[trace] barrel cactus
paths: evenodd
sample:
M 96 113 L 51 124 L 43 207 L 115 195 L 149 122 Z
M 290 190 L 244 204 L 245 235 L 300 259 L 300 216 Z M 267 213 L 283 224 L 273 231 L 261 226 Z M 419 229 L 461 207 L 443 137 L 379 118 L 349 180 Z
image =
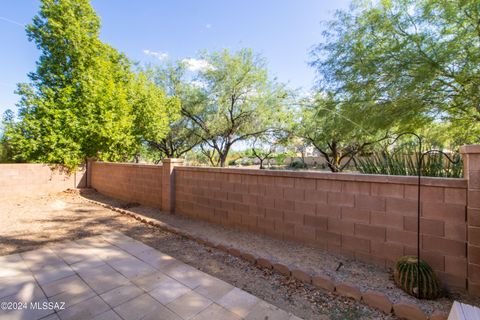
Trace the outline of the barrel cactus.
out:
M 395 284 L 409 294 L 420 299 L 433 299 L 438 298 L 441 294 L 441 290 L 439 282 L 432 269 L 426 262 L 420 259 L 419 265 L 417 256 L 404 256 L 397 261 L 394 273 Z M 419 281 L 417 285 L 417 279 L 418 269 L 419 271 Z

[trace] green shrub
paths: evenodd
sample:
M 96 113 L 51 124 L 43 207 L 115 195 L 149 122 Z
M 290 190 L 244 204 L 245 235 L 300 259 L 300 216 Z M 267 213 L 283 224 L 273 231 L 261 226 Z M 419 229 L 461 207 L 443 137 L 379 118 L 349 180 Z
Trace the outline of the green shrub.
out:
M 306 169 L 307 167 L 307 165 L 303 162 L 299 160 L 295 160 L 290 163 L 289 167 L 293 169 Z
M 376 174 L 399 175 L 417 175 L 417 165 L 419 158 L 418 152 L 408 152 L 408 150 L 400 150 L 400 152 L 393 152 L 387 151 L 375 152 L 368 156 L 356 160 L 357 168 L 361 173 Z M 422 175 L 426 176 L 443 177 L 448 177 L 461 178 L 463 175 L 463 163 L 460 155 L 456 153 L 450 156 L 456 163 L 451 163 L 443 154 L 437 153 L 424 155 L 423 162 Z

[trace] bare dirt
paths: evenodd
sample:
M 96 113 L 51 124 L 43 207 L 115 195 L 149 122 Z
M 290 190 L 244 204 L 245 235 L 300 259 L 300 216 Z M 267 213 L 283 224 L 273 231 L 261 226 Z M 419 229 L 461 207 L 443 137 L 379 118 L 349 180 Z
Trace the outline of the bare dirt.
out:
M 75 191 L 44 196 L 15 199 L 3 199 L 0 203 L 0 255 L 6 255 L 35 249 L 50 243 L 77 239 L 96 235 L 115 230 L 123 233 L 212 275 L 243 289 L 275 305 L 306 319 L 394 319 L 393 315 L 386 315 L 365 305 L 304 284 L 266 269 L 260 269 L 245 261 L 199 243 L 148 225 L 114 211 L 90 203 Z M 114 201 L 90 192 L 86 197 Z M 130 209 L 149 211 L 153 208 L 135 207 Z
M 263 257 L 306 271 L 313 275 L 326 275 L 338 282 L 350 283 L 360 288 L 364 292 L 369 290 L 380 291 L 387 295 L 393 303 L 406 301 L 417 305 L 428 315 L 436 311 L 448 315 L 454 300 L 478 306 L 480 302 L 480 298 L 467 295 L 464 291 L 456 290 L 445 291 L 443 297 L 435 300 L 419 300 L 407 294 L 393 283 L 393 274 L 392 270 L 361 262 L 342 255 L 288 241 L 284 241 L 242 230 L 235 229 L 176 215 L 166 214 L 157 209 L 143 206 L 135 206 L 127 209 L 140 215 L 158 220 L 209 240 L 214 243 L 220 243 L 232 246 L 243 251 L 251 253 L 259 257 Z M 90 193 L 85 197 L 120 208 L 125 205 L 122 201 L 110 198 L 97 193 Z

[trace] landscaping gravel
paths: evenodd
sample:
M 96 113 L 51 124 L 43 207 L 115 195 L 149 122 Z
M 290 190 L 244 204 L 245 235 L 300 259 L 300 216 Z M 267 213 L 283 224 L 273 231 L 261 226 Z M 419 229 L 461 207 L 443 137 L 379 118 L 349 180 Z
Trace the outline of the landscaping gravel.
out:
M 31 250 L 53 242 L 71 240 L 96 235 L 115 230 L 123 233 L 212 275 L 243 289 L 275 305 L 306 319 L 394 319 L 393 315 L 386 315 L 363 304 L 302 283 L 269 270 L 257 268 L 248 262 L 218 250 L 138 221 L 130 217 L 88 202 L 75 191 L 45 196 L 3 200 L 0 204 L 0 256 Z M 227 239 L 229 243 L 247 246 L 245 241 L 252 236 L 237 230 L 222 230 L 223 228 L 193 221 L 190 223 L 178 216 L 163 215 L 157 210 L 144 207 L 130 207 L 130 209 L 163 219 L 167 222 L 188 228 L 196 228 L 199 233 L 206 234 L 219 240 Z M 250 238 L 251 243 L 248 249 L 265 250 L 271 249 L 271 255 L 276 254 L 280 248 L 274 249 L 273 244 L 277 242 L 266 239 L 259 242 L 260 238 Z M 88 193 L 83 196 L 121 206 L 127 204 L 93 193 Z M 297 256 L 297 252 L 291 250 L 306 250 L 289 243 L 278 242 L 282 246 L 285 255 Z M 335 266 L 336 262 L 328 262 L 329 267 Z M 346 264 L 346 270 L 352 270 L 350 264 Z
M 416 304 L 427 314 L 431 314 L 436 311 L 448 314 L 454 300 L 475 305 L 480 305 L 480 299 L 472 297 L 460 291 L 446 292 L 444 297 L 436 300 L 421 300 L 414 298 L 395 286 L 393 279 L 392 270 L 361 262 L 348 257 L 292 242 L 284 241 L 242 230 L 235 229 L 198 220 L 191 219 L 177 215 L 162 213 L 160 210 L 143 206 L 134 206 L 127 209 L 150 218 L 154 218 L 178 228 L 208 239 L 212 242 L 229 245 L 246 252 L 252 253 L 259 257 L 263 257 L 289 265 L 290 269 L 297 268 L 309 272 L 313 275 L 327 275 L 336 281 L 353 284 L 363 291 L 373 290 L 385 293 L 393 303 L 403 301 Z M 98 193 L 90 193 L 88 198 L 119 207 L 125 206 L 124 202 L 104 196 Z

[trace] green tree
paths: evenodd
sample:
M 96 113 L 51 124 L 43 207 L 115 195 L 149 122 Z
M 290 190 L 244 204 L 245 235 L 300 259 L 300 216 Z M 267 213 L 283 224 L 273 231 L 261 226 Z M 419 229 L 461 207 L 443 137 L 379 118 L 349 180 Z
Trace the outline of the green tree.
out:
M 356 105 L 359 115 L 381 113 L 387 121 L 404 129 L 416 129 L 434 120 L 444 119 L 449 121 L 455 130 L 463 130 L 465 139 L 462 143 L 479 141 L 478 130 L 480 114 L 480 2 L 476 0 L 447 1 L 439 0 L 384 0 L 376 2 L 357 1 L 349 12 L 337 12 L 335 20 L 329 23 L 324 34 L 324 41 L 313 51 L 315 58 L 312 64 L 317 68 L 319 75 L 319 84 L 322 89 L 336 93 L 336 99 Z
M 204 101 L 204 96 L 202 92 L 190 82 L 186 75 L 186 66 L 182 61 L 174 63 L 170 63 L 160 68 L 146 68 L 145 72 L 156 85 L 163 89 L 167 96 L 176 101 L 179 111 L 179 115 L 175 117 L 171 117 L 168 125 L 169 131 L 165 136 L 154 139 L 147 139 L 148 145 L 160 153 L 161 158 L 178 158 L 183 156 L 188 152 L 201 143 L 201 140 L 198 133 L 198 127 L 194 125 L 191 119 L 185 116 L 188 111 L 195 107 L 195 105 Z
M 129 62 L 125 56 L 99 40 L 100 20 L 87 0 L 42 0 L 40 12 L 26 28 L 29 40 L 34 41 L 41 52 L 36 71 L 29 74 L 30 84 L 18 84 L 17 92 L 21 97 L 19 104 L 19 122 L 9 121 L 5 130 L 5 136 L 14 153 L 14 158 L 42 162 L 63 164 L 72 168 L 88 157 L 94 157 L 104 160 L 128 160 L 137 148 L 133 130 L 134 117 L 128 94 L 128 87 L 132 77 Z
M 201 70 L 195 79 L 195 83 L 199 84 L 199 90 L 203 95 L 203 101 L 199 99 L 191 108 L 181 110 L 187 116 L 198 130 L 197 136 L 203 141 L 201 147 L 213 165 L 225 166 L 228 154 L 234 144 L 254 138 L 282 125 L 285 115 L 284 106 L 287 95 L 283 87 L 269 78 L 266 69 L 265 61 L 248 49 L 244 49 L 232 54 L 227 50 L 211 54 L 205 54 L 201 57 L 205 62 L 205 68 Z
M 138 145 L 137 155 L 141 153 L 145 153 L 145 147 L 147 146 L 161 151 L 160 158 L 167 157 L 176 157 L 175 151 L 179 149 L 172 148 L 169 149 L 170 145 L 166 142 L 171 136 L 171 129 L 174 128 L 179 121 L 180 115 L 180 100 L 176 97 L 168 97 L 164 89 L 153 82 L 146 73 L 140 72 L 132 81 L 129 87 L 131 91 L 129 92 L 130 103 L 133 107 L 134 121 L 134 127 L 133 132 L 137 140 L 137 147 Z M 160 148 L 164 142 L 168 146 L 164 149 Z M 179 132 L 180 128 L 174 131 Z M 179 139 L 178 137 L 170 139 Z M 170 149 L 173 152 L 169 153 Z
M 375 117 L 355 116 L 357 111 L 351 105 L 344 103 L 340 103 L 334 100 L 332 95 L 317 94 L 313 99 L 309 99 L 302 102 L 299 115 L 294 130 L 294 134 L 298 137 L 306 144 L 312 145 L 326 160 L 328 168 L 333 172 L 339 172 L 351 165 L 354 160 L 355 156 L 363 151 L 368 147 L 388 137 L 386 130 L 374 129 L 368 126 L 374 122 Z

